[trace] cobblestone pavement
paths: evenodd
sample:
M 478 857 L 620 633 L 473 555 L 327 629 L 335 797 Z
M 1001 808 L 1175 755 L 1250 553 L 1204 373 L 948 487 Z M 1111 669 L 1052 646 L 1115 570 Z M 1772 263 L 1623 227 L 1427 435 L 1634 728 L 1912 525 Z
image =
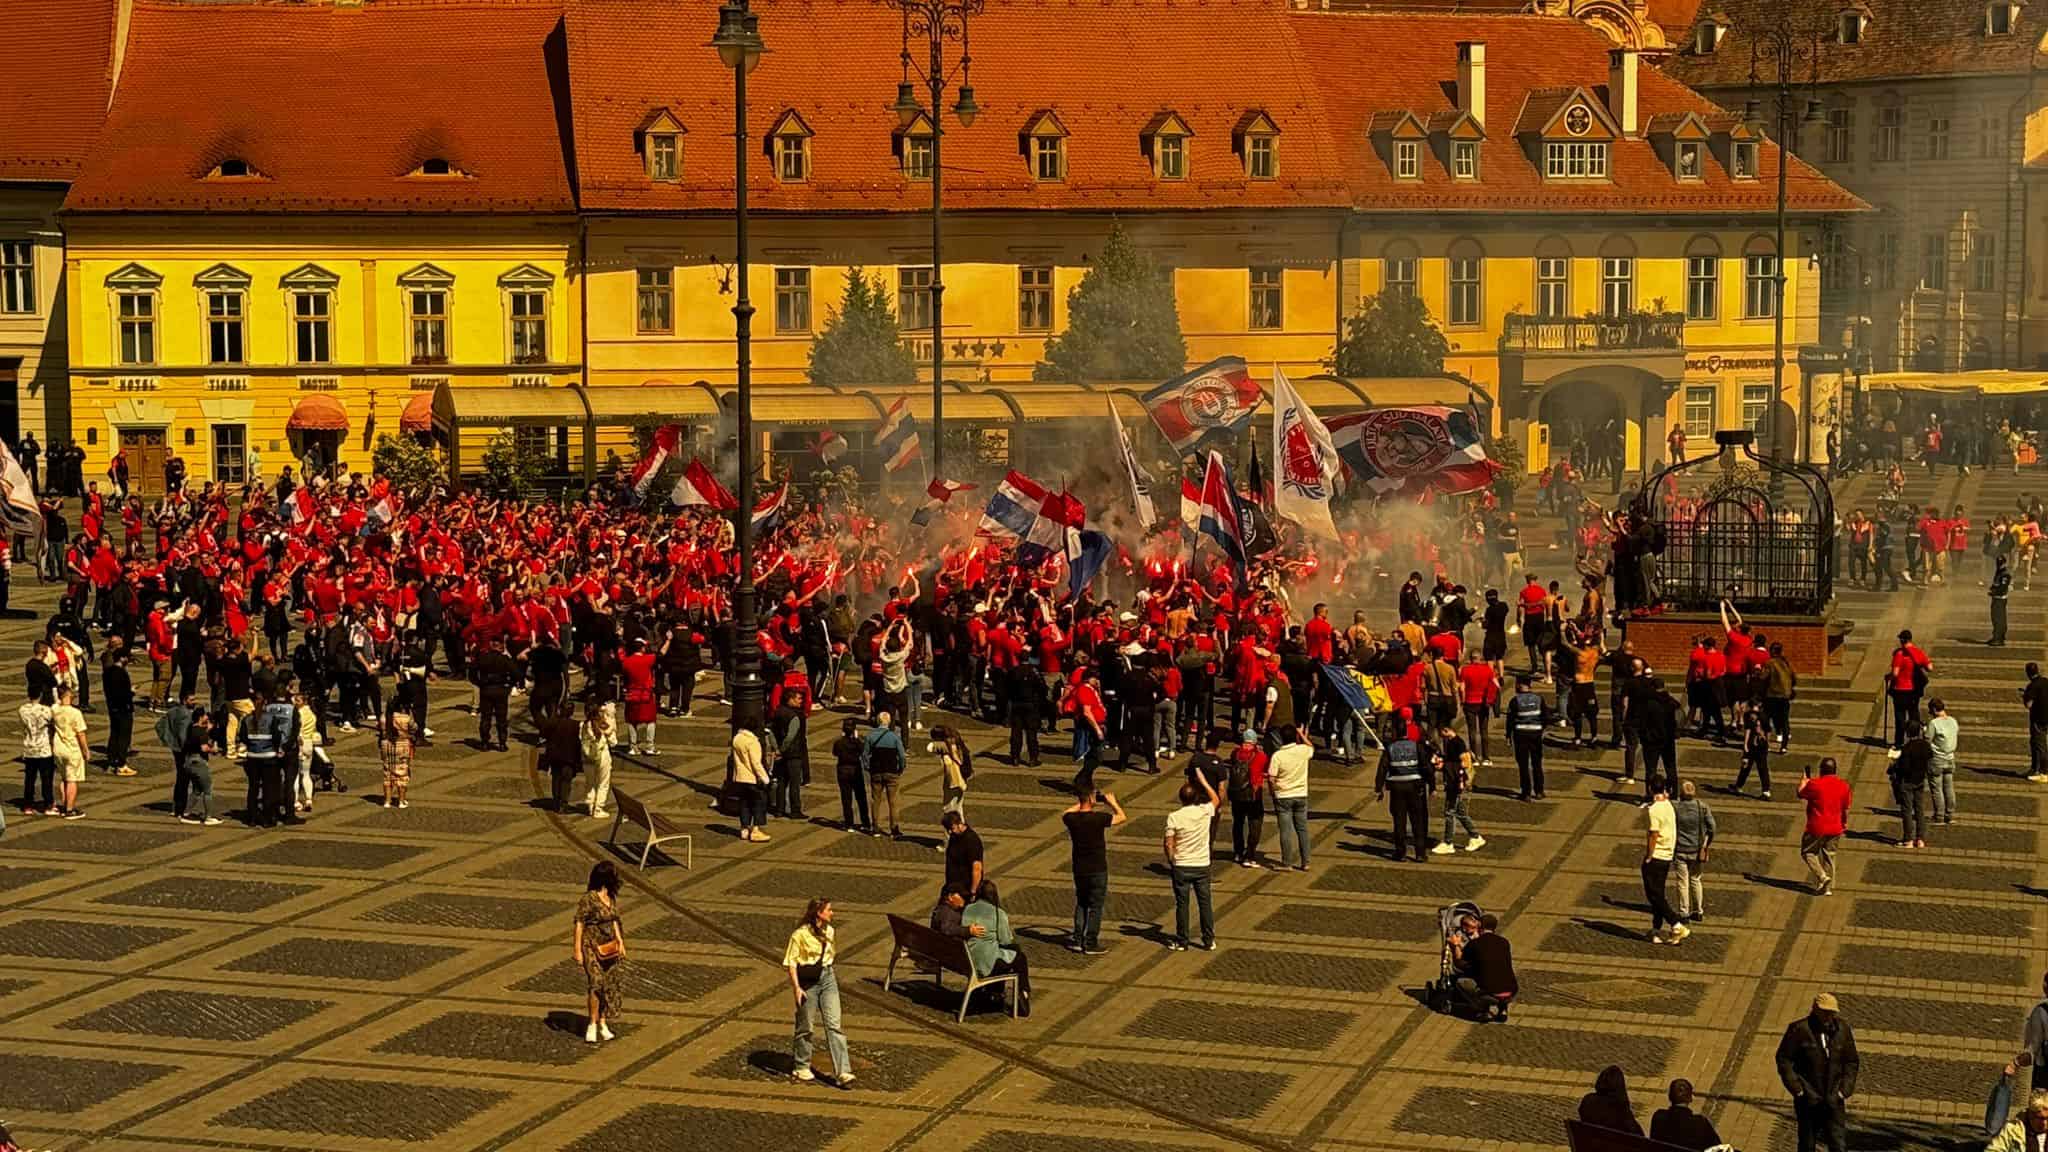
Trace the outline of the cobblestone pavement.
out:
M 1709 876 L 1709 920 L 1679 949 L 1650 946 L 1636 869 L 1641 817 L 1618 781 L 1619 753 L 1552 750 L 1550 801 L 1525 806 L 1508 797 L 1512 768 L 1494 768 L 1473 808 L 1488 847 L 1421 866 L 1389 864 L 1386 814 L 1370 802 L 1370 769 L 1315 765 L 1309 874 L 1216 868 L 1219 952 L 1167 953 L 1172 901 L 1157 846 L 1177 774 L 1111 780 L 1134 820 L 1114 834 L 1108 954 L 1083 958 L 1058 946 L 1072 907 L 1059 813 L 1065 759 L 1033 771 L 1001 762 L 994 731 L 973 729 L 980 757 L 968 804 L 1038 971 L 1035 1017 L 1012 1022 L 990 1002 L 954 1025 L 955 993 L 917 978 L 884 992 L 888 909 L 923 919 L 939 878 L 936 784 L 925 756 L 907 779 L 904 844 L 841 833 L 825 748 L 837 723 L 817 718 L 810 822 L 775 821 L 770 844 L 744 844 L 705 801 L 723 770 L 718 718 L 662 723 L 662 755 L 621 758 L 615 780 L 693 831 L 694 868 L 661 857 L 621 897 L 632 947 L 627 1016 L 614 1043 L 583 1045 L 581 978 L 568 960 L 569 912 L 609 826 L 543 811 L 522 756 L 474 753 L 461 688 L 436 689 L 437 744 L 421 753 L 410 810 L 375 806 L 374 751 L 365 735 L 343 736 L 336 755 L 351 792 L 322 798 L 310 825 L 283 831 L 183 826 L 170 818 L 168 766 L 140 717 L 138 779 L 89 778 L 80 822 L 10 816 L 0 847 L 0 1113 L 29 1147 L 60 1149 L 679 1149 L 732 1148 L 1115 1152 L 1222 1147 L 1361 1149 L 1563 1144 L 1562 1122 L 1602 1064 L 1623 1062 L 1645 1118 L 1671 1076 L 1692 1078 L 1724 1136 L 1740 1147 L 1786 1152 L 1794 1141 L 1770 1060 L 1779 1031 L 1823 987 L 1837 991 L 1859 1033 L 1866 1067 L 1851 1115 L 1858 1150 L 1960 1144 L 2017 1035 L 2044 962 L 2039 788 L 2026 782 L 2020 665 L 2048 650 L 2048 588 L 2014 594 L 2012 648 L 1984 649 L 1985 603 L 1972 572 L 1947 589 L 1841 593 L 1856 628 L 1842 667 L 1804 685 L 1773 802 L 1725 795 L 1736 754 L 1687 742 L 1681 766 L 1706 785 L 1724 831 Z M 1926 852 L 1899 850 L 1884 782 L 1879 675 L 1893 631 L 1909 622 L 1936 659 L 1935 685 L 1964 725 L 1958 823 L 1935 828 Z M 856 1088 L 792 1082 L 780 943 L 811 894 L 837 902 Z M 1435 972 L 1434 908 L 1459 897 L 1501 912 L 1526 988 L 1513 1025 L 1481 1027 L 1428 1012 L 1417 992 Z M 1829 752 L 1859 791 L 1838 897 L 1816 900 L 1799 889 L 1797 765 Z M 1981 525 L 2026 489 L 2011 476 L 1914 479 L 1913 496 L 1969 503 Z M 39 621 L 0 621 L 0 649 L 18 661 Z M 18 601 L 46 609 L 48 590 L 18 584 Z

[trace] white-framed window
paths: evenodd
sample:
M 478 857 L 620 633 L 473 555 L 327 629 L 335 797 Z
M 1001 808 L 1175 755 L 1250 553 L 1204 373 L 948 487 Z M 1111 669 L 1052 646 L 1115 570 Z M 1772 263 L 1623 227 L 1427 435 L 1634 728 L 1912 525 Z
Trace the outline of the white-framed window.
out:
M 671 268 L 639 268 L 637 272 L 637 284 L 636 331 L 641 334 L 665 334 L 673 332 L 673 276 Z
M 915 181 L 928 181 L 932 179 L 936 152 L 936 142 L 934 136 L 927 132 L 905 136 L 903 143 L 903 168 L 906 178 Z
M 511 361 L 516 364 L 535 364 L 547 362 L 547 291 L 535 288 L 522 288 L 509 291 L 507 297 L 510 322 Z
M 1845 105 L 1827 109 L 1825 127 L 1825 154 L 1828 162 L 1838 164 L 1851 162 L 1853 158 L 1853 110 Z
M 1969 234 L 1969 281 L 1971 289 L 1978 292 L 1990 292 L 1996 290 L 1998 263 L 1996 234 L 1979 230 Z
M 1468 244 L 1454 249 L 1447 260 L 1447 322 L 1454 326 L 1477 326 L 1481 321 L 1483 290 L 1482 278 L 1483 255 L 1474 245 Z
M 1713 53 L 1717 49 L 1723 28 L 1710 20 L 1697 26 L 1694 31 L 1693 44 L 1693 52 L 1698 55 L 1705 55 Z
M 448 330 L 449 306 L 447 286 L 409 288 L 407 295 L 410 341 L 410 363 L 417 365 L 437 365 L 449 363 Z
M 1269 330 L 1282 328 L 1284 322 L 1283 269 L 1276 267 L 1255 267 L 1250 269 L 1250 286 L 1248 306 L 1248 328 L 1256 330 Z
M 1537 262 L 1536 306 L 1538 315 L 1547 318 L 1561 318 L 1570 314 L 1570 259 L 1562 256 L 1539 256 Z
M 239 485 L 247 482 L 247 430 L 245 424 L 213 424 L 210 429 L 211 435 L 213 478 L 217 483 L 225 485 Z
M 1452 175 L 1455 180 L 1477 180 L 1479 175 L 1479 145 L 1477 141 L 1461 140 L 1452 142 Z
M 13 314 L 30 314 L 37 311 L 37 287 L 35 275 L 34 242 L 27 239 L 0 240 L 0 313 Z
M 305 365 L 324 365 L 332 362 L 332 294 L 324 291 L 296 291 L 291 294 L 293 321 L 294 363 Z
M 681 148 L 679 135 L 673 133 L 650 133 L 646 139 L 646 153 L 648 173 L 652 181 L 671 182 L 680 179 Z
M 1947 160 L 1950 156 L 1951 121 L 1947 115 L 1935 115 L 1928 118 L 1925 151 L 1925 158 L 1929 160 Z
M 1718 390 L 1714 385 L 1694 385 L 1686 387 L 1683 412 L 1683 425 L 1689 437 L 1702 438 L 1710 437 L 1716 430 Z
M 802 182 L 808 179 L 810 163 L 809 136 L 796 132 L 784 132 L 773 137 L 773 146 L 776 178 L 782 182 Z
M 1603 314 L 1609 316 L 1622 316 L 1634 312 L 1635 258 L 1631 256 L 1603 257 L 1601 261 L 1601 297 Z
M 1412 255 L 1389 255 L 1382 258 L 1382 274 L 1383 290 L 1395 292 L 1411 298 L 1417 293 L 1418 260 Z
M 205 293 L 208 345 L 208 364 L 213 365 L 239 365 L 245 363 L 245 292 L 233 289 L 212 289 Z
M 1755 141 L 1733 141 L 1731 148 L 1731 177 L 1738 180 L 1755 180 L 1758 176 L 1759 143 Z
M 1396 140 L 1394 144 L 1394 174 L 1397 180 L 1419 180 L 1421 175 L 1420 152 L 1420 142 L 1412 140 Z
M 1985 28 L 1986 35 L 1999 36 L 2011 34 L 2014 29 L 2017 5 L 2009 0 L 1996 0 L 1987 6 Z
M 1019 270 L 1018 318 L 1020 331 L 1031 332 L 1050 331 L 1053 323 L 1053 268 L 1049 266 L 1022 266 Z
M 1758 431 L 1767 419 L 1771 405 L 1771 385 L 1767 383 L 1742 384 L 1741 401 L 1741 416 L 1743 428 L 1753 432 Z
M 811 269 L 807 267 L 781 267 L 775 269 L 775 293 L 774 316 L 775 329 L 778 333 L 797 334 L 810 332 L 812 323 Z
M 1184 180 L 1188 170 L 1186 137 L 1176 133 L 1155 135 L 1154 144 L 1157 177 L 1162 180 Z
M 900 330 L 929 330 L 932 326 L 932 298 L 933 270 L 931 266 L 899 267 L 898 276 L 897 310 Z
M 1064 136 L 1050 134 L 1041 134 L 1030 137 L 1033 179 L 1042 182 L 1055 182 L 1063 180 L 1066 173 Z
M 1608 164 L 1608 144 L 1603 141 L 1548 141 L 1545 146 L 1545 177 L 1552 180 L 1606 179 Z
M 1859 11 L 1851 9 L 1839 13 L 1837 39 L 1841 45 L 1855 45 L 1860 43 L 1864 25 L 1864 15 Z
M 1905 115 L 1903 106 L 1897 103 L 1885 103 L 1877 107 L 1873 141 L 1872 155 L 1875 162 L 1896 162 L 1902 158 L 1902 144 Z
M 1277 136 L 1265 133 L 1249 134 L 1245 140 L 1245 159 L 1247 176 L 1254 180 L 1271 180 L 1277 178 Z
M 1773 253 L 1749 253 L 1744 258 L 1744 317 L 1748 319 L 1770 318 L 1776 315 L 1778 259 Z
M 1719 271 L 1719 256 L 1712 254 L 1695 254 L 1687 257 L 1687 278 L 1686 319 L 1694 321 L 1712 321 L 1718 318 Z
M 1690 182 L 1702 180 L 1704 175 L 1704 147 L 1703 142 L 1695 140 L 1676 141 L 1674 175 L 1679 181 Z
M 157 295 L 154 290 L 118 290 L 116 297 L 120 363 L 125 366 L 148 366 L 156 363 L 156 307 Z
M 1923 235 L 1922 266 L 1920 286 L 1928 290 L 1945 291 L 1948 286 L 1948 271 L 1949 257 L 1947 236 L 1943 233 L 1928 233 Z

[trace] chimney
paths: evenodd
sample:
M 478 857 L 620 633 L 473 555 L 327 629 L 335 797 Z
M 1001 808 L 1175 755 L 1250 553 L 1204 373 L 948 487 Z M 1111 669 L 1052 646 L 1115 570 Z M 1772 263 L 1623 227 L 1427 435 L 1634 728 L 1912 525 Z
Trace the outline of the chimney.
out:
M 1457 44 L 1458 58 L 1458 98 L 1460 109 L 1468 114 L 1483 127 L 1486 119 L 1486 58 L 1484 42 L 1462 41 Z
M 1623 136 L 1633 138 L 1638 135 L 1638 52 L 1629 48 L 1616 48 L 1609 52 L 1610 66 L 1608 100 L 1610 113 L 1619 126 Z

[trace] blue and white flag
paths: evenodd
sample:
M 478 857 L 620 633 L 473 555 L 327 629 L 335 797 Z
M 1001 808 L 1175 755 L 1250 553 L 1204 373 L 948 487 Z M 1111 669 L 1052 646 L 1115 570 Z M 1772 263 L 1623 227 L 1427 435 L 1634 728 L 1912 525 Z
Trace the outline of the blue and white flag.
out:
M 899 396 L 886 412 L 877 436 L 877 446 L 882 454 L 886 470 L 891 473 L 899 472 L 920 457 L 920 444 L 916 427 L 907 407 L 907 397 Z

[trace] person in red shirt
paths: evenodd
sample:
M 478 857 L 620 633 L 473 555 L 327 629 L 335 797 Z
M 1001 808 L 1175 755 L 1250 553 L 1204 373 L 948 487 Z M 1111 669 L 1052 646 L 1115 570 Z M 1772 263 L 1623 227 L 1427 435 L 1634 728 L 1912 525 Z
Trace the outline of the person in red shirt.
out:
M 1969 549 L 1971 522 L 1963 506 L 1958 504 L 1949 520 L 1949 551 L 1958 557 L 1954 564 L 1957 578 L 1963 578 L 1970 562 Z M 1989 572 L 1984 573 L 1988 579 Z
M 1904 745 L 1907 723 L 1920 720 L 1919 706 L 1932 670 L 1932 661 L 1925 652 L 1913 643 L 1913 634 L 1909 629 L 1898 632 L 1898 644 L 1891 656 L 1887 684 L 1894 724 L 1891 757 L 1896 758 Z
M 633 641 L 631 652 L 620 660 L 627 742 L 633 754 L 656 754 L 655 727 L 658 712 L 658 703 L 654 688 L 655 653 L 649 651 L 646 639 L 642 637 Z
M 1489 662 L 1477 661 L 1460 666 L 1458 674 L 1461 687 L 1461 699 L 1468 748 L 1479 757 L 1482 766 L 1491 766 L 1489 728 L 1490 715 L 1497 709 L 1501 687 L 1498 674 Z
M 1425 645 L 1430 654 L 1441 657 L 1445 661 L 1455 664 L 1461 659 L 1463 643 L 1462 639 L 1456 632 L 1445 629 L 1428 638 Z
M 1326 603 L 1316 603 L 1311 620 L 1305 624 L 1303 638 L 1305 654 L 1311 660 L 1319 664 L 1327 664 L 1334 660 L 1335 630 L 1328 618 L 1328 607 Z
M 1821 896 L 1832 895 L 1835 873 L 1835 850 L 1846 829 L 1846 819 L 1853 799 L 1850 784 L 1839 777 L 1835 758 L 1830 757 L 1820 760 L 1818 777 L 1809 766 L 1797 793 L 1806 803 L 1806 822 L 1801 844 L 1801 855 L 1813 877 L 1813 893 Z
M 1922 540 L 1922 553 L 1926 560 L 1925 577 L 1930 584 L 1944 582 L 1947 569 L 1947 554 L 1951 548 L 1952 522 L 1940 516 L 1937 506 L 1930 505 L 1917 524 Z
M 1258 866 L 1257 853 L 1264 813 L 1263 806 L 1268 758 L 1253 730 L 1243 730 L 1241 741 L 1230 760 L 1226 791 L 1231 802 L 1232 820 L 1232 859 L 1241 867 L 1254 868 Z
M 1258 709 L 1263 696 L 1265 684 L 1265 665 L 1259 654 L 1256 640 L 1251 633 L 1240 635 L 1231 651 L 1233 674 L 1232 706 L 1230 728 L 1242 731 L 1245 710 L 1251 710 L 1254 722 L 1258 717 Z

